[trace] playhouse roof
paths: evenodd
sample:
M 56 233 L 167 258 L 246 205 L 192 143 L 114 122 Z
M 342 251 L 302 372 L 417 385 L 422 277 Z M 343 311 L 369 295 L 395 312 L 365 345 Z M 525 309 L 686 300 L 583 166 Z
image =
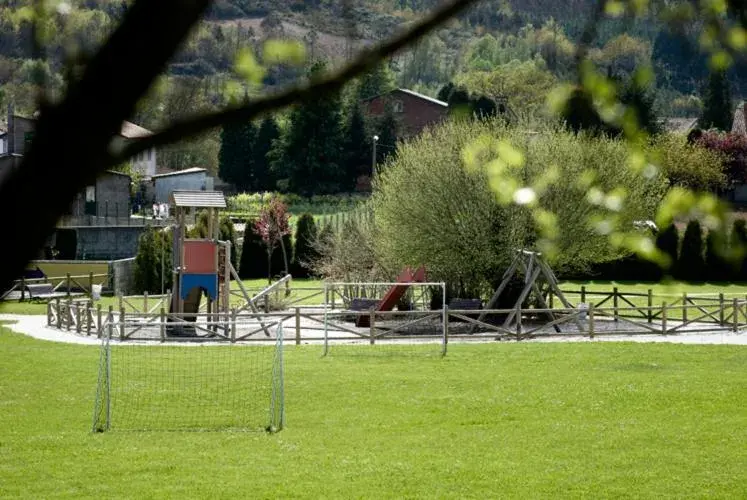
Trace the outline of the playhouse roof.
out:
M 174 191 L 171 196 L 173 204 L 177 207 L 212 208 L 226 208 L 226 202 L 223 193 L 219 191 Z

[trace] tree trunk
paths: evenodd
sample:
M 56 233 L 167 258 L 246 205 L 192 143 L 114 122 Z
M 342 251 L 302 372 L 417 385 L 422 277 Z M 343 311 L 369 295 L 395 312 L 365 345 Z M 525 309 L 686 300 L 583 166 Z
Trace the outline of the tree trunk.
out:
M 283 257 L 284 269 L 286 277 L 289 273 L 287 253 L 282 236 L 280 238 L 280 244 Z M 288 281 L 285 282 L 286 292 L 286 297 L 290 296 L 290 285 Z
M 267 263 L 268 261 L 268 284 L 269 286 L 272 282 L 272 248 L 268 246 L 268 253 L 267 251 L 268 258 Z

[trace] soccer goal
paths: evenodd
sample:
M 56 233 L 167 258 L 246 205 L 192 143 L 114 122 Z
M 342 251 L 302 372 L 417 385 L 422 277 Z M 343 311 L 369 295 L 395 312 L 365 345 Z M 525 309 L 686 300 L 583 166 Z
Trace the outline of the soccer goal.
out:
M 208 342 L 180 341 L 132 343 L 112 341 L 110 334 L 103 336 L 93 420 L 93 432 L 113 430 L 264 430 L 275 433 L 284 427 L 283 330 L 281 323 L 276 330 L 276 338 L 262 343 L 234 343 L 217 337 Z

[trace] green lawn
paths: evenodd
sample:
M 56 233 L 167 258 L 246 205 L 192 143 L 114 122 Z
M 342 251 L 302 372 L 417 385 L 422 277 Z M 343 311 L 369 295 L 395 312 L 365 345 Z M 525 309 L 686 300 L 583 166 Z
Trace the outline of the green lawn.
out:
M 409 347 L 401 355 L 349 356 L 347 349 L 367 349 L 371 346 L 336 347 L 329 358 L 320 358 L 318 346 L 286 348 L 286 429 L 277 434 L 221 432 L 89 432 L 97 368 L 98 348 L 37 341 L 0 329 L 0 422 L 0 497 L 177 498 L 535 498 L 578 497 L 601 498 L 739 498 L 747 492 L 747 411 L 747 351 L 744 347 L 641 344 L 541 344 L 499 343 L 479 345 L 453 345 L 445 359 Z

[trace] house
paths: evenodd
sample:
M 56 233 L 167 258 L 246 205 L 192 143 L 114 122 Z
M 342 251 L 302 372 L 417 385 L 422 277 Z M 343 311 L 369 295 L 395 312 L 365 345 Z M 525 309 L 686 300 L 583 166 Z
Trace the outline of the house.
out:
M 692 117 L 680 118 L 678 117 L 671 117 L 662 119 L 662 124 L 665 131 L 675 134 L 680 134 L 685 135 L 696 128 L 698 124 L 698 117 Z
M 213 178 L 207 175 L 207 170 L 203 168 L 190 168 L 184 170 L 154 175 L 152 178 L 155 202 L 160 203 L 169 203 L 171 194 L 175 191 L 212 191 L 214 188 Z
M 3 145 L 0 151 L 0 155 L 14 155 L 23 156 L 33 137 L 35 125 L 35 117 L 29 118 L 15 115 L 12 104 L 8 106 L 7 121 L 7 131 L 2 141 Z M 132 164 L 133 172 L 137 172 L 145 178 L 149 178 L 156 174 L 157 156 L 154 148 L 139 154 L 130 160 Z M 125 120 L 122 125 L 119 135 L 114 138 L 112 146 L 121 147 L 130 142 L 152 135 L 151 131 Z
M 364 111 L 370 116 L 376 118 L 382 117 L 390 107 L 399 122 L 399 136 L 406 139 L 417 135 L 427 127 L 441 122 L 446 119 L 448 112 L 448 104 L 444 102 L 407 89 L 396 89 L 387 93 L 367 99 L 362 102 Z
M 130 195 L 131 177 L 124 173 L 113 171 L 106 171 L 98 176 L 94 184 L 86 187 L 82 192 L 78 193 L 70 209 L 70 215 L 79 218 L 85 216 L 89 216 L 122 219 L 130 217 Z

